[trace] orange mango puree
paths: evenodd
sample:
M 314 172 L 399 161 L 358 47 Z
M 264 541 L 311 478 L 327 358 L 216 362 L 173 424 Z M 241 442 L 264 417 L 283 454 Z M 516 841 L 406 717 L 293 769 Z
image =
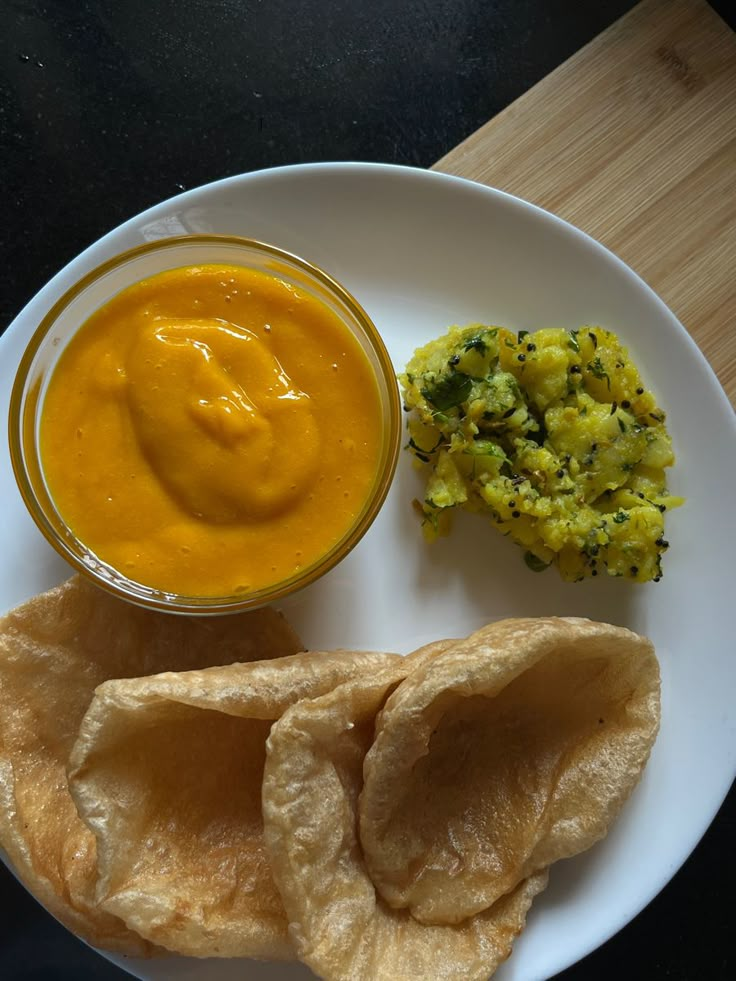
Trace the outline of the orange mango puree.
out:
M 345 534 L 364 505 L 376 476 L 382 436 L 380 399 L 375 375 L 362 348 L 338 316 L 317 298 L 270 275 L 243 267 L 204 265 L 160 273 L 119 293 L 81 327 L 61 356 L 50 380 L 41 418 L 40 449 L 45 476 L 56 507 L 77 538 L 106 563 L 145 586 L 192 596 L 221 596 L 251 592 L 286 579 L 318 560 Z

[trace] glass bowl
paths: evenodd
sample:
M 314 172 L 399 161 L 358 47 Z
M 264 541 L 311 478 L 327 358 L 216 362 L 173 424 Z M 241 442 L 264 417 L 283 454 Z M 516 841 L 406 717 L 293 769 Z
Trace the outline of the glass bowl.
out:
M 139 246 L 104 263 L 82 278 L 62 296 L 37 327 L 21 361 L 12 390 L 9 417 L 9 439 L 11 458 L 17 484 L 30 514 L 47 540 L 74 568 L 103 589 L 138 605 L 173 613 L 219 614 L 257 608 L 309 585 L 338 564 L 362 538 L 377 515 L 390 487 L 398 457 L 401 429 L 399 392 L 393 367 L 379 332 L 354 297 L 328 274 L 307 261 L 268 244 L 243 238 L 214 235 L 195 235 L 169 238 Z M 241 266 L 270 274 L 317 298 L 339 317 L 360 345 L 375 375 L 381 409 L 379 458 L 372 484 L 349 529 L 317 559 L 288 578 L 255 590 L 227 595 L 186 595 L 155 588 L 134 580 L 96 555 L 70 528 L 55 505 L 44 472 L 40 449 L 40 422 L 50 378 L 69 341 L 88 318 L 121 291 L 160 272 L 179 268 L 220 263 Z

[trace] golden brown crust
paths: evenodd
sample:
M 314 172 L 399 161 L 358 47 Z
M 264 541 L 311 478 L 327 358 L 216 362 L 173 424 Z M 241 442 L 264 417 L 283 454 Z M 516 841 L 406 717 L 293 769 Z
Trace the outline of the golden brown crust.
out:
M 263 788 L 264 828 L 274 876 L 289 916 L 291 935 L 300 958 L 322 977 L 334 981 L 374 981 L 377 977 L 405 981 L 431 977 L 440 981 L 484 981 L 509 954 L 534 896 L 546 886 L 546 871 L 532 877 L 491 909 L 456 926 L 430 927 L 419 923 L 405 911 L 392 910 L 377 894 L 365 868 L 357 832 L 357 810 L 364 757 L 372 741 L 375 719 L 386 697 L 412 667 L 409 658 L 378 675 L 355 679 L 320 698 L 296 704 L 271 728 Z
M 360 836 L 369 873 L 380 894 L 394 908 L 408 910 L 416 919 L 433 924 L 457 923 L 489 907 L 534 872 L 586 849 L 604 835 L 640 777 L 655 738 L 659 719 L 659 670 L 651 643 L 626 629 L 575 618 L 540 618 L 503 621 L 486 627 L 417 667 L 385 703 L 364 768 L 364 787 L 360 801 Z
M 464 639 L 436 641 L 407 656 L 341 651 L 297 655 L 302 644 L 283 618 L 270 609 L 218 619 L 177 618 L 132 607 L 75 578 L 0 619 L 0 841 L 27 887 L 64 923 L 93 945 L 137 955 L 171 950 L 192 956 L 299 957 L 325 979 L 482 981 L 507 958 L 552 862 L 585 849 L 604 835 L 642 773 L 659 725 L 659 669 L 650 642 L 625 629 L 575 618 L 516 619 L 496 622 Z
M 355 675 L 372 674 L 394 660 L 400 662 L 398 655 L 337 651 L 325 653 L 307 653 L 266 661 L 108 682 L 98 687 L 69 759 L 70 790 L 83 820 L 96 833 L 99 874 L 97 893 L 101 908 L 116 915 L 143 937 L 175 952 L 190 956 L 253 957 L 268 959 L 294 959 L 282 903 L 272 877 L 263 839 L 261 788 L 266 739 L 272 724 L 294 702 L 323 694 Z
M 0 619 L 0 841 L 22 882 L 59 920 L 91 944 L 133 955 L 150 954 L 154 948 L 115 917 L 99 909 L 96 900 L 96 849 L 94 836 L 79 818 L 69 793 L 65 772 L 68 756 L 96 686 L 110 678 L 136 676 L 164 670 L 181 670 L 294 653 L 303 646 L 285 619 L 270 608 L 227 618 L 205 619 L 171 616 L 140 609 L 106 594 L 77 576 L 30 601 Z

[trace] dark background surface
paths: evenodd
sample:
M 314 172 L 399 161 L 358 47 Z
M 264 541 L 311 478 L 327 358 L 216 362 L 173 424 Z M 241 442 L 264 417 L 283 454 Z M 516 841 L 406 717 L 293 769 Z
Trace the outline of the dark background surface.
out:
M 123 0 L 119 2 L 0 0 L 0 168 L 3 210 L 0 222 L 0 331 L 41 286 L 82 249 L 127 218 L 180 191 L 225 176 L 276 165 L 322 160 L 361 160 L 427 166 L 537 82 L 635 4 L 622 0 L 579 3 L 569 0 L 171 0 Z M 665 891 L 615 939 L 558 978 L 568 981 L 627 979 L 686 981 L 735 978 L 730 887 L 734 877 L 734 792 L 698 848 Z M 0 978 L 9 981 L 39 979 L 123 981 L 124 975 L 65 931 L 0 866 Z M 712 4 L 734 26 L 725 1 Z

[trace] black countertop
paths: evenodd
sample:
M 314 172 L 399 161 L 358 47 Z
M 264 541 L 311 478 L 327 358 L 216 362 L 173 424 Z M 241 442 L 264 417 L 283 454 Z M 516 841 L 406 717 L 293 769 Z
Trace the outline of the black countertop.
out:
M 99 236 L 149 206 L 181 191 L 225 176 L 281 164 L 330 160 L 361 160 L 428 166 L 630 9 L 631 0 L 602 0 L 590 5 L 567 0 L 193 0 L 123 0 L 108 5 L 85 0 L 0 0 L 4 39 L 0 51 L 0 154 L 4 208 L 0 230 L 0 331 L 54 273 Z M 558 977 L 567 981 L 619 978 L 682 981 L 736 978 L 728 898 L 734 875 L 733 854 L 735 799 L 733 791 L 695 853 L 655 901 L 607 945 Z M 7 981 L 39 979 L 124 979 L 124 974 L 84 946 L 42 910 L 4 868 L 0 868 L 0 976 Z M 712 5 L 728 20 L 730 7 L 721 1 Z

